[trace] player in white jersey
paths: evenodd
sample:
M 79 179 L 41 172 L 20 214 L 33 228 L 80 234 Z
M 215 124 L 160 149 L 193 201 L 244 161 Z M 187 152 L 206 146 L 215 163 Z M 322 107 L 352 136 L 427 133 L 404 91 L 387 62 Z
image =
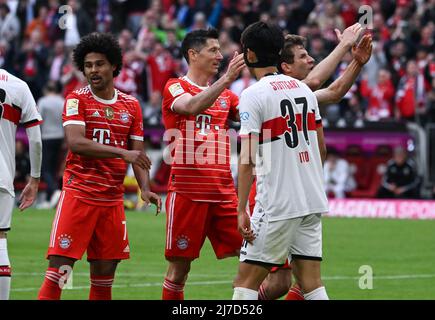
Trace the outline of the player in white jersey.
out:
M 344 30 L 340 43 L 348 43 L 348 48 L 352 47 L 352 53 L 353 59 L 342 75 L 326 88 L 317 90 L 330 76 L 335 69 L 339 61 L 346 50 L 340 49 L 339 46 L 326 58 L 313 69 L 314 63 L 314 59 L 309 55 L 304 46 L 305 38 L 295 35 L 286 35 L 279 66 L 283 73 L 302 81 L 310 87 L 316 96 L 319 106 L 335 103 L 338 103 L 341 99 L 348 91 L 354 83 L 362 68 L 369 59 L 371 55 L 371 34 L 364 35 L 358 45 L 355 44 L 362 30 L 360 24 L 356 24 Z M 271 272 L 262 284 L 259 290 L 259 299 L 276 299 L 287 293 L 291 285 L 291 269 L 288 265 L 280 268 L 273 268 Z M 286 300 L 299 300 L 303 299 L 297 284 L 288 292 Z M 251 197 L 256 194 L 251 189 L 250 200 L 250 205 L 252 208 L 255 202 Z M 255 184 L 253 188 L 255 192 Z
M 288 76 L 278 74 L 277 66 L 284 41 L 282 33 L 278 26 L 258 22 L 251 25 L 243 32 L 242 39 L 246 63 L 259 82 L 244 91 L 239 104 L 242 144 L 238 183 L 239 204 L 238 209 L 239 230 L 245 241 L 241 248 L 239 270 L 234 283 L 234 292 L 233 299 L 257 299 L 260 285 L 273 266 L 283 265 L 290 253 L 294 263 L 294 270 L 297 278 L 307 299 L 329 299 L 320 277 L 320 263 L 322 256 L 321 214 L 328 211 L 328 202 L 323 186 L 323 175 L 320 148 L 324 147 L 323 130 L 316 97 L 306 84 Z M 255 167 L 257 175 L 257 200 L 251 219 L 246 208 L 249 192 L 254 176 L 253 171 Z
M 15 196 L 13 183 L 15 174 L 15 137 L 18 124 L 21 123 L 26 127 L 26 132 L 29 139 L 29 148 L 31 168 L 30 179 L 20 196 L 20 203 L 19 208 L 21 211 L 31 206 L 36 198 L 40 178 L 42 154 L 42 144 L 39 124 L 43 121 L 36 107 L 35 101 L 27 84 L 23 81 L 4 70 L 0 68 L 0 180 L 0 300 L 6 300 L 9 298 L 11 275 L 11 268 L 8 255 L 6 234 L 10 229 L 11 223 L 11 219 Z

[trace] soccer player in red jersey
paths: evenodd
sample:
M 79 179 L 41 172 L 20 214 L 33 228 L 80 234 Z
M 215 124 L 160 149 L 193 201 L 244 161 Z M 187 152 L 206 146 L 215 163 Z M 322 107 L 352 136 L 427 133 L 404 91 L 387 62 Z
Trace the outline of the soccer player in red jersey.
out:
M 41 116 L 36 107 L 36 103 L 27 84 L 23 81 L 4 70 L 0 68 L 0 135 L 1 139 L 0 158 L 0 273 L 0 300 L 9 300 L 11 276 L 12 275 L 7 246 L 7 233 L 10 229 L 15 194 L 14 191 L 14 180 L 16 169 L 15 156 L 16 148 L 16 133 L 17 127 L 20 122 L 25 126 L 27 135 L 29 139 L 29 152 L 31 169 L 29 182 L 26 185 L 20 196 L 20 203 L 19 208 L 21 211 L 31 206 L 36 198 L 40 179 L 42 155 L 42 146 L 40 126 L 42 122 Z
M 217 31 L 213 29 L 191 31 L 182 42 L 182 52 L 189 66 L 186 76 L 168 80 L 163 93 L 162 111 L 167 137 L 172 138 L 173 154 L 166 204 L 167 219 L 165 256 L 169 264 L 163 287 L 162 299 L 184 300 L 184 286 L 193 260 L 198 258 L 204 241 L 208 237 L 218 259 L 238 255 L 242 239 L 237 230 L 237 197 L 230 169 L 230 150 L 229 137 L 225 133 L 228 119 L 238 120 L 238 97 L 226 88 L 235 80 L 244 66 L 243 55 L 236 52 L 225 74 L 210 86 L 209 81 L 217 74 L 220 63 L 223 57 L 220 51 Z
M 49 266 L 37 299 L 60 299 L 63 284 L 74 264 L 87 250 L 87 258 L 90 263 L 90 279 L 91 285 L 89 299 L 110 300 L 112 286 L 117 265 L 121 260 L 129 258 L 129 246 L 126 221 L 123 205 L 123 182 L 128 163 L 132 163 L 136 178 L 141 189 L 141 197 L 147 203 L 155 203 L 159 212 L 161 203 L 160 197 L 149 190 L 149 176 L 150 161 L 144 152 L 143 133 L 143 120 L 140 106 L 137 99 L 114 89 L 113 78 L 119 74 L 122 66 L 121 50 L 116 39 L 111 34 L 93 33 L 82 38 L 80 42 L 74 50 L 74 62 L 87 78 L 89 86 L 73 92 L 66 97 L 63 118 L 63 124 L 69 150 L 66 161 L 62 192 L 53 223 L 47 255 Z

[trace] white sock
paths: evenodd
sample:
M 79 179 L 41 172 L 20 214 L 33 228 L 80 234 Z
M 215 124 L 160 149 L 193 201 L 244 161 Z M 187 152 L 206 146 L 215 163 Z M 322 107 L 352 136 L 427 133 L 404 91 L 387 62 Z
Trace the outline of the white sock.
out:
M 8 300 L 9 298 L 11 278 L 10 273 L 10 263 L 8 255 L 7 246 L 7 239 L 3 238 L 1 239 L 0 240 L 0 300 Z
M 326 290 L 324 286 L 322 286 L 306 294 L 304 294 L 304 299 L 307 300 L 329 300 L 329 298 L 326 292 Z
M 258 291 L 256 291 L 251 289 L 240 287 L 236 287 L 235 286 L 233 295 L 232 300 L 258 300 Z

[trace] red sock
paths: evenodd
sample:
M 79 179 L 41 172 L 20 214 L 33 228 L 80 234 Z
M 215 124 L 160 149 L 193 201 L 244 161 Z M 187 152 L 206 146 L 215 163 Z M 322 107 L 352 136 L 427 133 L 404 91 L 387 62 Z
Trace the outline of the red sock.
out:
M 184 283 L 182 284 L 178 284 L 169 280 L 169 279 L 165 278 L 163 285 L 162 300 L 184 300 Z
M 89 300 L 112 300 L 112 285 L 114 280 L 114 276 L 113 275 L 109 276 L 98 276 L 92 275 L 90 280 L 91 284 L 91 286 L 89 296 Z
M 290 289 L 285 299 L 286 300 L 305 300 L 304 297 L 304 296 L 299 286 L 297 284 L 290 288 Z
M 265 288 L 264 288 L 263 284 L 261 284 L 258 291 L 258 300 L 270 300 L 267 295 L 266 292 Z
M 39 292 L 38 296 L 38 300 L 60 300 L 62 290 L 59 284 L 63 275 L 60 273 L 58 268 L 48 268 L 45 275 L 44 281 Z

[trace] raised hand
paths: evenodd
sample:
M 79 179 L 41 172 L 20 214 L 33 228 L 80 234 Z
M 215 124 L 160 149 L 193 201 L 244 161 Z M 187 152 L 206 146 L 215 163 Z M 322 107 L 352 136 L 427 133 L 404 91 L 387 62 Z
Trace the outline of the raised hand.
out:
M 354 45 L 358 39 L 363 29 L 360 23 L 355 23 L 355 24 L 345 29 L 342 34 L 338 29 L 334 30 L 340 42 L 350 47 Z
M 372 36 L 369 34 L 365 34 L 362 38 L 358 44 L 358 46 L 354 45 L 352 49 L 352 53 L 354 60 L 355 60 L 362 65 L 366 64 L 370 58 L 372 51 Z
M 241 71 L 245 66 L 243 55 L 243 53 L 239 54 L 236 50 L 232 59 L 229 63 L 228 68 L 225 74 L 228 83 L 231 83 L 237 79 Z

